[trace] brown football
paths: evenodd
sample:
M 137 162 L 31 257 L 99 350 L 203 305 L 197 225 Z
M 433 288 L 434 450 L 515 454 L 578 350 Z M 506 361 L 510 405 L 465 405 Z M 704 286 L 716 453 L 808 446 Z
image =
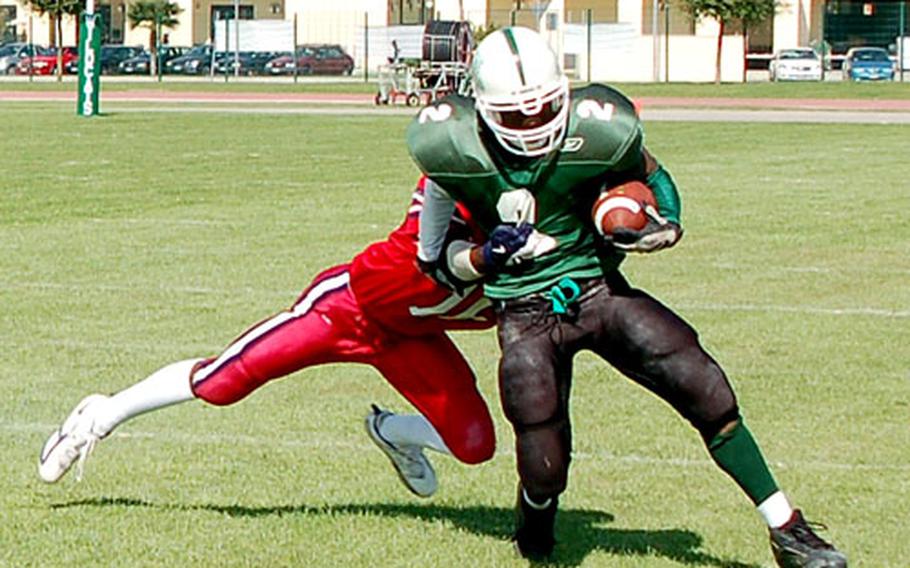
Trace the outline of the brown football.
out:
M 603 235 L 609 236 L 619 227 L 635 230 L 640 230 L 647 224 L 648 218 L 644 210 L 644 205 L 648 204 L 656 208 L 657 204 L 653 194 L 646 184 L 636 181 L 631 181 L 609 189 L 602 192 L 596 200 L 592 209 L 592 216 L 597 230 Z

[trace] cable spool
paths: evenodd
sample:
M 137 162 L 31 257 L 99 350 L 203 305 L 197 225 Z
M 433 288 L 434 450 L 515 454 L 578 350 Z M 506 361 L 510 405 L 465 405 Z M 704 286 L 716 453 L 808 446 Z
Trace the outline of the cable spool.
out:
M 424 61 L 438 63 L 442 62 L 469 63 L 473 47 L 473 35 L 469 23 L 465 21 L 447 21 L 439 20 L 428 22 L 425 27 L 422 48 L 422 57 Z

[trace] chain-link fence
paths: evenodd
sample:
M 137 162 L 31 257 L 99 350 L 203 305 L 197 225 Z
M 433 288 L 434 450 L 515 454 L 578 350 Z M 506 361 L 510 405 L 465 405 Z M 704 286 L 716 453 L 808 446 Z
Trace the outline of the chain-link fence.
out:
M 161 65 L 162 72 L 231 77 L 238 75 L 282 76 L 335 75 L 373 81 L 388 63 L 419 62 L 425 23 L 442 15 L 425 10 L 398 14 L 405 24 L 388 23 L 394 14 L 379 4 L 369 10 L 334 8 L 285 11 L 285 4 L 274 4 L 280 7 L 273 19 L 257 21 L 283 22 L 288 31 L 282 43 L 255 40 L 252 28 L 232 27 L 233 11 L 193 12 L 192 18 L 170 32 L 183 43 L 210 44 L 204 62 L 189 66 Z M 644 81 L 714 81 L 717 39 L 713 25 L 693 20 L 677 0 L 646 0 L 631 7 L 620 2 L 597 3 L 594 9 L 574 9 L 579 3 L 535 3 L 520 9 L 462 10 L 457 16 L 471 22 L 476 38 L 502 26 L 519 25 L 538 30 L 556 51 L 568 75 L 573 79 L 615 82 Z M 750 36 L 744 42 L 737 22 L 727 26 L 722 42 L 722 81 L 740 81 L 746 61 L 758 51 L 765 65 L 781 36 L 788 45 L 797 41 L 823 46 L 836 71 L 846 49 L 859 45 L 883 47 L 903 70 L 910 70 L 910 0 L 900 2 L 827 0 L 805 15 L 812 22 L 790 22 L 785 15 L 753 27 Z M 49 43 L 44 21 L 36 21 L 34 36 L 21 7 L 0 5 L 0 42 L 17 39 L 42 45 Z M 167 52 L 175 58 L 188 56 L 190 45 L 177 45 Z M 74 44 L 74 32 L 65 26 L 63 44 Z M 122 38 L 128 31 L 119 32 L 123 44 L 135 45 L 138 35 Z M 240 10 L 241 23 L 261 13 Z M 104 66 L 104 73 L 120 73 L 117 66 Z M 219 44 L 215 39 L 219 33 L 230 37 Z M 120 20 L 105 25 L 124 27 Z M 277 58 L 285 58 L 277 64 L 267 65 Z M 139 67 L 141 72 L 149 73 L 149 67 Z

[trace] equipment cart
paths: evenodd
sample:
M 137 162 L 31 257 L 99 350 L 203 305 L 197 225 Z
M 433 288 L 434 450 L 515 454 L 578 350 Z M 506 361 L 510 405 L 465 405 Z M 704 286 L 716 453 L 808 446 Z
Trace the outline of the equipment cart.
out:
M 463 92 L 467 84 L 467 72 L 473 48 L 473 36 L 468 22 L 452 21 L 431 21 L 425 25 L 422 47 L 422 59 L 419 64 L 393 63 L 379 66 L 378 91 L 374 97 L 375 104 L 394 104 L 401 97 L 408 106 L 427 104 L 441 97 L 454 92 Z

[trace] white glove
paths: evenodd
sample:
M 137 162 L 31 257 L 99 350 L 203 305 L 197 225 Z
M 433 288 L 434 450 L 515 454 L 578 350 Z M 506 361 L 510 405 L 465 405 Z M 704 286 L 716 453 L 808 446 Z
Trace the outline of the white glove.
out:
M 534 229 L 529 236 L 526 243 L 510 257 L 507 266 L 511 266 L 518 265 L 528 260 L 536 258 L 555 249 L 558 244 L 555 238 Z
M 644 211 L 648 218 L 648 223 L 641 230 L 634 230 L 626 228 L 617 228 L 607 240 L 615 248 L 624 252 L 630 252 L 647 253 L 671 247 L 677 243 L 683 234 L 682 228 L 676 223 L 668 220 L 660 215 L 652 205 L 644 205 Z

